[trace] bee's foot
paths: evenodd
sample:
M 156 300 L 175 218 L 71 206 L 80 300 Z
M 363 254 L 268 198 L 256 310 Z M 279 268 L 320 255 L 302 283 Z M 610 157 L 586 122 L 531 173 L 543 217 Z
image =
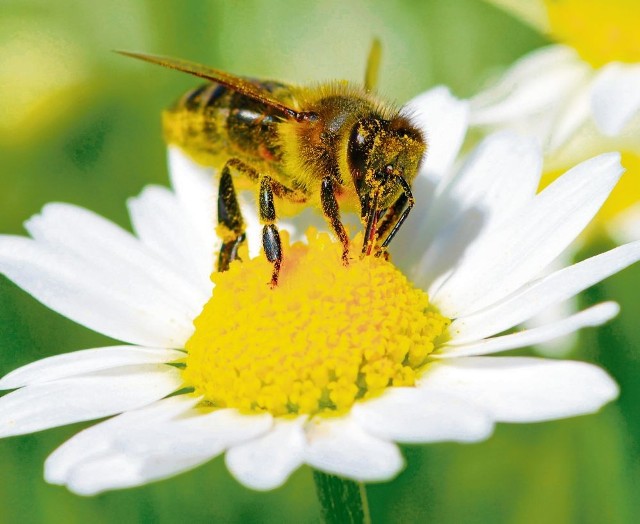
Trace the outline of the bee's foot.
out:
M 361 258 L 362 259 L 367 256 L 371 256 L 373 249 L 373 243 L 371 242 L 364 242 L 362 250 L 360 259 Z
M 281 265 L 281 261 L 277 259 L 274 263 L 273 270 L 269 286 L 272 289 L 276 288 L 278 284 L 279 274 Z
M 382 257 L 385 261 L 389 261 L 390 257 L 389 252 L 384 248 L 379 248 L 376 250 L 375 257 L 378 258 Z

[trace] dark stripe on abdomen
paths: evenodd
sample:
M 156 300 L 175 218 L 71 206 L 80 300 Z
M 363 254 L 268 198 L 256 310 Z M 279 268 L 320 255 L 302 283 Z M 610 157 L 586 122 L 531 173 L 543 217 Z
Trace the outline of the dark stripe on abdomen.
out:
M 229 91 L 225 86 L 218 84 L 211 84 L 209 90 L 205 93 L 204 98 L 203 108 L 209 108 L 216 105 L 216 103 Z
M 200 108 L 202 101 L 202 95 L 211 84 L 203 84 L 184 95 L 182 102 L 182 107 L 190 111 L 196 111 Z

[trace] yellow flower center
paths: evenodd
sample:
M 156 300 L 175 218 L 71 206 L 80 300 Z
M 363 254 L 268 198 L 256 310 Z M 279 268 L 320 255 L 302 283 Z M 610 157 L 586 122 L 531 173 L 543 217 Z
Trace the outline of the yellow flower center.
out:
M 634 205 L 640 202 L 640 157 L 636 154 L 627 152 L 622 154 L 621 162 L 626 171 L 595 218 L 589 230 L 589 234 L 598 234 L 605 231 L 603 227 L 611 220 Z M 555 170 L 544 174 L 541 184 L 541 189 L 548 185 L 566 171 L 564 170 Z
M 640 1 L 633 0 L 544 0 L 547 9 L 552 36 L 557 40 L 574 47 L 586 61 L 597 67 L 612 61 L 633 62 L 640 62 Z
M 187 383 L 213 405 L 253 411 L 266 411 L 275 415 L 327 413 L 346 410 L 358 400 L 378 394 L 389 386 L 413 386 L 418 371 L 441 338 L 445 336 L 449 321 L 433 309 L 426 293 L 416 288 L 389 262 L 377 257 L 354 258 L 346 268 L 341 262 L 341 247 L 327 235 L 308 231 L 308 244 L 298 243 L 289 246 L 288 236 L 283 234 L 284 262 L 277 287 L 271 289 L 268 284 L 272 268 L 263 255 L 246 262 L 233 262 L 228 272 L 212 274 L 215 285 L 213 295 L 195 322 L 195 332 L 185 346 L 188 353 L 183 374 Z M 357 254 L 357 240 L 352 251 Z

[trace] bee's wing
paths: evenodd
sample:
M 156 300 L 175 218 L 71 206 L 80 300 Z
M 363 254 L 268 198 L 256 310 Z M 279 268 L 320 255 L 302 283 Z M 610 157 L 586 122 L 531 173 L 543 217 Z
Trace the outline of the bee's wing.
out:
M 279 101 L 272 97 L 271 93 L 244 79 L 225 72 L 202 65 L 183 60 L 147 54 L 124 51 L 115 51 L 122 55 L 143 60 L 152 63 L 183 72 L 221 84 L 241 94 L 278 110 L 282 112 L 286 117 L 298 120 L 306 119 L 307 113 L 300 112 L 283 104 Z

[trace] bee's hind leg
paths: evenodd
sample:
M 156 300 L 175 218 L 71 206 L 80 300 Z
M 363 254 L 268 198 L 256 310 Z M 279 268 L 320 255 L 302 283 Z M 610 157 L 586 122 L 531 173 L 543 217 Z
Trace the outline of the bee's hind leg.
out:
M 246 239 L 245 228 L 232 179 L 233 171 L 244 175 L 251 181 L 259 184 L 259 215 L 260 221 L 263 225 L 262 242 L 264 251 L 267 258 L 273 265 L 271 284 L 273 288 L 277 283 L 283 257 L 279 231 L 275 225 L 276 217 L 274 201 L 274 196 L 299 204 L 306 202 L 307 196 L 301 190 L 289 188 L 268 176 L 261 176 L 256 169 L 237 158 L 231 158 L 224 166 L 220 181 L 220 189 L 218 197 L 218 232 L 224 241 L 218 259 L 218 271 L 225 271 L 229 266 L 230 262 L 238 258 L 238 251 Z
M 233 260 L 238 259 L 238 252 L 240 248 L 246 240 L 245 229 L 245 224 L 241 212 L 232 178 L 231 167 L 233 163 L 233 159 L 226 163 L 222 170 L 219 185 L 219 189 L 217 203 L 218 224 L 217 231 L 222 240 L 222 244 L 219 254 L 216 268 L 219 273 L 228 270 L 230 264 Z

